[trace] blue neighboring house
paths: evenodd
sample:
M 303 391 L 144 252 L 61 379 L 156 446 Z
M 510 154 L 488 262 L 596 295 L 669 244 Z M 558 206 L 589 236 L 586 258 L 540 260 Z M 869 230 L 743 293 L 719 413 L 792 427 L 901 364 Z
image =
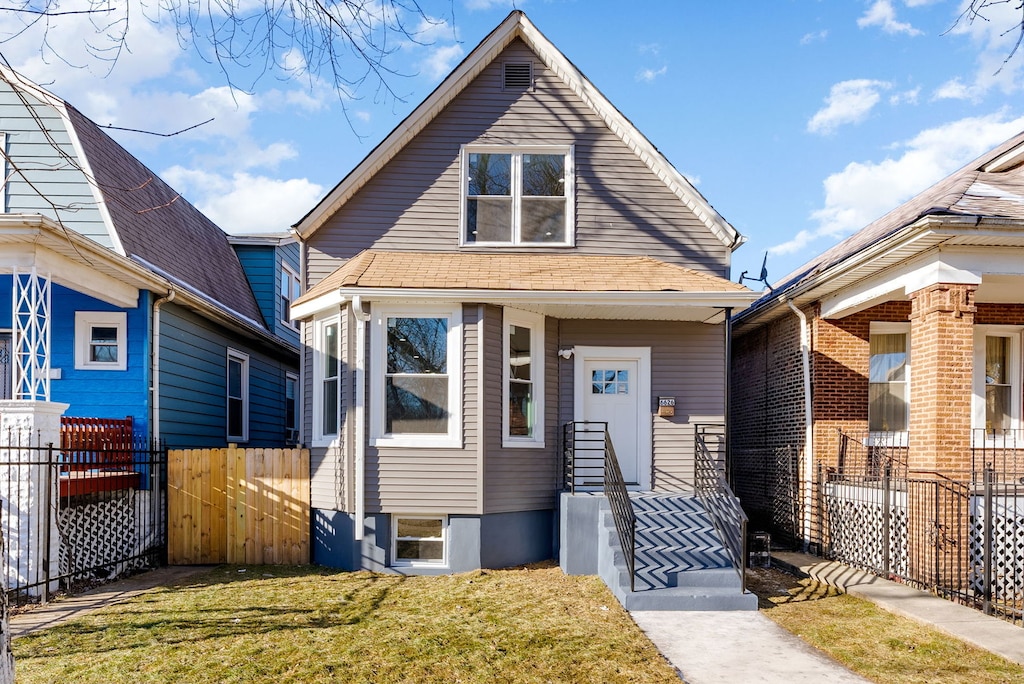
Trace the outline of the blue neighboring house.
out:
M 5 151 L 0 238 L 0 399 L 68 403 L 67 416 L 117 419 L 132 417 L 136 438 L 163 438 L 170 447 L 218 447 L 232 442 L 252 446 L 281 446 L 297 438 L 299 334 L 289 317 L 290 302 L 298 296 L 298 244 L 284 236 L 230 237 L 73 106 L 8 70 L 0 81 L 0 143 Z

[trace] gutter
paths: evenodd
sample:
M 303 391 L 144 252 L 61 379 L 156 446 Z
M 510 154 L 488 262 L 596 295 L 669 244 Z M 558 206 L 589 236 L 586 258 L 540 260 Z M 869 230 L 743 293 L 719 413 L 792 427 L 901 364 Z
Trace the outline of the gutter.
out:
M 801 530 L 805 552 L 809 545 L 811 528 L 812 500 L 811 474 L 813 465 L 813 419 L 809 356 L 809 333 L 806 315 L 788 299 L 784 296 L 780 299 L 796 314 L 800 322 L 800 331 L 803 385 L 805 434 L 804 448 L 801 460 L 801 471 L 803 475 L 800 481 L 802 507 Z
M 371 316 L 363 311 L 361 296 L 355 295 L 351 302 L 352 311 L 356 321 L 356 343 L 354 371 L 354 388 L 355 446 L 353 455 L 355 474 L 355 541 L 362 541 L 364 537 L 365 519 L 365 453 L 366 447 L 365 424 L 365 405 L 366 393 L 365 362 L 366 342 L 365 344 L 366 325 Z
M 174 301 L 176 294 L 175 289 L 169 289 L 166 296 L 157 299 L 153 304 L 152 329 L 152 366 L 150 391 L 152 392 L 151 407 L 152 412 L 151 421 L 151 432 L 152 442 L 160 440 L 160 397 L 159 393 L 160 381 L 160 310 L 163 304 Z

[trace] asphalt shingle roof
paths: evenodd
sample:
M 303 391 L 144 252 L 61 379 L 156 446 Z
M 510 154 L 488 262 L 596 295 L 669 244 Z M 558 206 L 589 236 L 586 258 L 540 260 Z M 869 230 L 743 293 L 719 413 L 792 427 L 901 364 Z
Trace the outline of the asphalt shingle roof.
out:
M 749 292 L 748 288 L 724 279 L 644 256 L 605 256 L 502 253 L 497 254 L 423 252 L 365 250 L 323 279 L 295 303 L 300 304 L 340 288 L 386 288 L 519 291 L 618 292 Z

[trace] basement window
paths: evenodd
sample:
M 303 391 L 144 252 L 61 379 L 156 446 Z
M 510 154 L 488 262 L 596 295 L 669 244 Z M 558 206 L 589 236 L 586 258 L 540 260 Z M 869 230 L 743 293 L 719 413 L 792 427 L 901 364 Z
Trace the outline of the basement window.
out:
M 393 565 L 402 566 L 428 565 L 447 566 L 446 554 L 447 516 L 393 516 L 393 534 L 394 543 L 393 552 Z

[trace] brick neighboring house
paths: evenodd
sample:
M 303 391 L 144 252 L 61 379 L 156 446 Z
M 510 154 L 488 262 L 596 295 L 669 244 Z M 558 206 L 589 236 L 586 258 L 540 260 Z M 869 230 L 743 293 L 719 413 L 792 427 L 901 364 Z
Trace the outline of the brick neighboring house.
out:
M 899 514 L 888 521 L 907 536 L 884 551 L 889 572 L 928 584 L 966 577 L 958 563 L 940 558 L 953 552 L 953 536 L 978 521 L 973 508 L 981 470 L 987 466 L 1008 474 L 1024 472 L 1022 424 L 1022 340 L 1024 333 L 1024 132 L 977 159 L 801 267 L 733 320 L 731 427 L 732 469 L 740 497 L 755 523 L 834 553 L 861 554 L 857 564 L 871 566 L 869 551 L 852 547 L 876 544 L 882 530 L 860 521 L 856 540 L 837 528 L 840 507 L 866 515 L 865 505 L 827 499 L 838 491 L 823 484 L 858 478 L 861 495 L 887 473 L 911 480 L 965 483 L 957 497 L 942 498 L 933 485 L 927 495 L 908 485 L 890 497 Z M 1019 498 L 1009 501 L 1007 528 L 1019 547 L 1024 515 Z M 1016 561 L 1015 577 L 1024 576 Z

